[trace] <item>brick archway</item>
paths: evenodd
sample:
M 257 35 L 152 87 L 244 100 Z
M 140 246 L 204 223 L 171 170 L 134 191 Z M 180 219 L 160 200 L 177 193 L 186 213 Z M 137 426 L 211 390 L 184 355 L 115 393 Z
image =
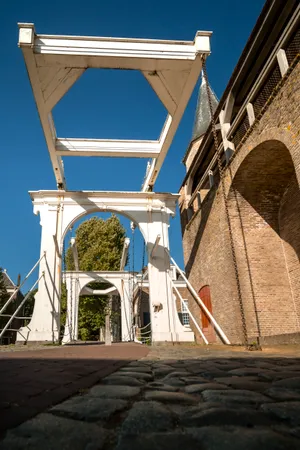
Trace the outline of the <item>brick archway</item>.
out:
M 299 146 L 298 129 L 292 124 L 288 126 L 280 128 L 276 126 L 263 128 L 263 124 L 260 129 L 256 129 L 247 139 L 241 147 L 237 149 L 231 162 L 226 171 L 225 178 L 225 185 L 227 194 L 228 194 L 233 180 L 244 161 L 250 155 L 252 151 L 256 149 L 261 145 L 266 146 L 268 142 L 276 141 L 284 146 L 289 155 L 290 160 L 291 160 L 296 168 L 299 164 Z M 300 185 L 300 172 L 296 171 L 296 177 Z
M 299 333 L 300 303 L 300 291 L 299 287 L 300 267 L 299 263 L 300 251 L 300 245 L 298 237 L 300 233 L 300 198 L 299 187 L 294 164 L 291 154 L 286 145 L 281 141 L 273 139 L 261 142 L 247 154 L 236 169 L 234 177 L 228 195 L 230 216 L 233 232 L 243 299 L 249 337 L 260 336 L 265 337 Z

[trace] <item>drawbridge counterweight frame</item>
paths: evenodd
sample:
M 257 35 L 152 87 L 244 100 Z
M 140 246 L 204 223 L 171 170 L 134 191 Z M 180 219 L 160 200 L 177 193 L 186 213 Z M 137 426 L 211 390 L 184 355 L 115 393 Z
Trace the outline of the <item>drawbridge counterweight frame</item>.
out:
M 36 34 L 33 23 L 19 23 L 19 46 L 22 50 L 41 122 L 50 156 L 58 189 L 67 189 L 62 156 L 130 157 L 152 159 L 147 167 L 142 188 L 143 192 L 152 190 L 196 83 L 202 68 L 203 58 L 210 54 L 210 32 L 197 31 L 194 41 L 175 41 L 123 38 L 88 37 L 80 36 L 59 36 Z M 64 138 L 57 137 L 52 114 L 53 108 L 88 68 L 106 69 L 139 70 L 145 77 L 167 110 L 167 116 L 158 140 L 127 140 L 74 138 L 70 137 Z

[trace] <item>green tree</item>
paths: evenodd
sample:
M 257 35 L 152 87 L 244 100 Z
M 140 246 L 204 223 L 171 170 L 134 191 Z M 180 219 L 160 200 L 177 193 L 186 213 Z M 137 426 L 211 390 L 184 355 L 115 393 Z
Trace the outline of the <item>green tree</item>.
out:
M 64 334 L 64 330 L 66 321 L 67 305 L 67 293 L 66 284 L 64 283 L 62 283 L 61 295 L 60 314 L 60 338 L 61 340 Z
M 121 258 L 126 232 L 119 219 L 114 214 L 106 220 L 97 217 L 93 217 L 82 223 L 76 230 L 76 242 L 79 264 L 79 269 L 85 271 L 108 271 L 119 270 Z M 79 305 L 78 326 L 79 338 L 83 340 L 98 340 L 100 327 L 104 326 L 105 322 L 105 315 L 107 304 L 107 297 L 94 296 L 81 296 Z M 66 254 L 66 270 L 75 270 L 72 248 L 69 247 Z M 61 309 L 62 313 L 61 320 L 65 324 L 66 308 L 66 296 L 62 295 Z M 109 285 L 104 283 L 94 282 L 87 286 L 93 289 L 105 289 Z
M 9 298 L 9 294 L 8 293 L 5 285 L 3 273 L 3 270 L 0 266 L 0 310 L 2 307 L 6 302 Z M 0 329 L 2 329 L 4 327 L 7 322 L 8 318 L 6 317 L 0 317 Z M 9 307 L 4 310 L 3 314 L 10 314 L 11 307 Z
M 28 296 L 23 308 L 23 316 L 26 317 L 31 317 L 33 313 L 35 301 L 35 296 L 37 292 L 37 289 L 34 289 L 34 290 L 30 292 L 29 296 Z M 24 325 L 27 325 L 29 323 L 30 319 L 26 319 L 24 323 Z M 25 296 L 27 295 L 26 293 Z
M 76 241 L 80 270 L 89 271 L 100 271 L 119 270 L 121 256 L 126 232 L 117 216 L 113 215 L 106 220 L 100 218 L 94 217 L 82 223 L 78 228 L 76 232 Z M 72 251 L 73 249 L 69 248 L 66 255 L 66 262 L 67 270 L 75 270 Z
M 3 273 L 3 270 L 0 266 L 0 301 L 2 304 L 2 306 L 8 300 L 9 296 L 5 285 Z

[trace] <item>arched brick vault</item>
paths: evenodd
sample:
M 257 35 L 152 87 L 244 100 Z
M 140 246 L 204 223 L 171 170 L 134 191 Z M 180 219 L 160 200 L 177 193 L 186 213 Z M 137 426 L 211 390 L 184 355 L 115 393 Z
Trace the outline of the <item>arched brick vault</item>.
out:
M 268 142 L 269 141 L 276 141 L 284 146 L 289 153 L 290 158 L 293 164 L 299 186 L 300 184 L 300 168 L 299 145 L 299 131 L 296 127 L 296 125 L 290 124 L 280 128 L 276 126 L 270 128 L 267 126 L 260 131 L 260 126 L 251 134 L 243 145 L 236 152 L 228 168 L 225 173 L 225 180 L 226 194 L 228 194 L 232 181 L 244 160 L 250 153 L 254 149 L 260 145 Z
M 233 234 L 247 325 L 248 336 L 271 336 L 299 332 L 300 302 L 299 282 L 300 272 L 299 260 L 300 250 L 299 240 L 300 230 L 300 201 L 299 186 L 292 157 L 286 145 L 278 140 L 266 140 L 249 151 L 245 145 L 244 151 L 245 157 L 241 160 L 239 166 L 227 169 L 232 180 L 228 194 L 229 212 Z M 236 167 L 235 176 L 231 174 Z

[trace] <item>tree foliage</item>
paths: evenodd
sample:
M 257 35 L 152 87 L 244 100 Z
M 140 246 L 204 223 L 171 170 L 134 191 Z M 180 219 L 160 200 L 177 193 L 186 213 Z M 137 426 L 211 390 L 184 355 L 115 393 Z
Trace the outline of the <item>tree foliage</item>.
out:
M 120 262 L 125 236 L 125 230 L 117 217 L 113 215 L 106 220 L 97 217 L 93 217 L 80 225 L 76 232 L 76 241 L 80 270 L 89 271 L 100 271 L 119 270 Z M 69 248 L 66 255 L 66 262 L 67 270 L 75 270 L 72 251 L 73 249 Z
M 100 327 L 103 327 L 105 324 L 105 311 L 107 303 L 107 297 L 93 296 L 82 296 L 80 299 L 79 311 L 78 320 L 78 326 L 79 338 L 84 341 L 91 340 L 98 340 Z
M 119 270 L 121 257 L 126 233 L 124 228 L 116 216 L 114 214 L 106 220 L 97 217 L 93 217 L 82 223 L 76 230 L 76 242 L 79 264 L 79 269 L 85 271 L 108 271 Z M 78 320 L 78 327 L 79 339 L 84 340 L 98 340 L 100 327 L 105 326 L 105 316 L 107 304 L 107 297 L 94 296 L 80 296 Z M 70 246 L 66 253 L 66 270 L 75 270 L 72 249 Z M 66 310 L 66 301 L 65 288 L 63 286 L 61 308 L 61 319 L 63 324 L 65 322 Z M 93 289 L 104 289 L 110 285 L 94 282 L 87 286 Z
M 9 297 L 9 295 L 6 288 L 4 280 L 3 271 L 3 270 L 0 266 L 0 310 L 4 304 L 5 304 Z M 2 329 L 5 325 L 8 319 L 5 317 L 0 317 L 0 329 Z M 12 309 L 8 307 L 4 312 L 6 314 L 10 314 L 10 309 Z
M 3 273 L 3 270 L 0 266 L 0 301 L 2 305 L 8 300 L 9 296 L 5 285 Z
M 37 292 L 37 288 L 30 292 L 30 293 L 24 305 L 23 314 L 24 317 L 31 317 L 33 313 L 35 301 L 35 296 Z M 24 325 L 26 325 L 29 323 L 30 319 L 27 320 L 26 319 Z M 24 295 L 27 296 L 28 292 Z

